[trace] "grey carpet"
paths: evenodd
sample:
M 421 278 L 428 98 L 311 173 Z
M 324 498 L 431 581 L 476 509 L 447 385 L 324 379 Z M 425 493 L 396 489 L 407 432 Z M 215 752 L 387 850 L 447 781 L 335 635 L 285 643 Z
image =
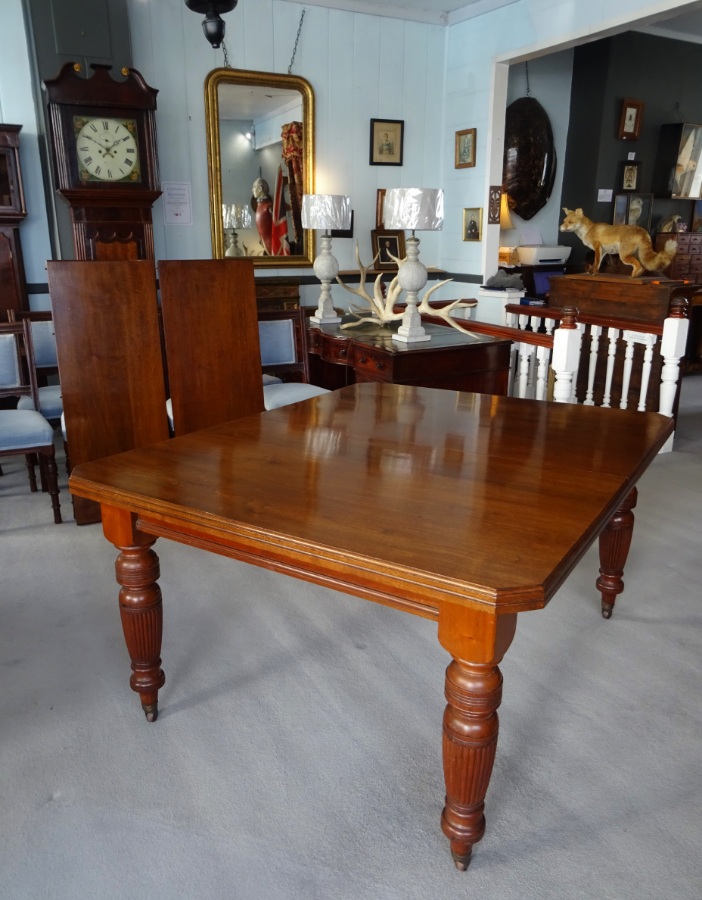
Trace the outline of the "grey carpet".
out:
M 546 610 L 523 614 L 502 668 L 505 682 L 497 760 L 487 800 L 487 831 L 466 874 L 455 871 L 438 824 L 443 798 L 440 735 L 446 655 L 437 642 L 435 624 L 253 567 L 159 540 L 165 615 L 163 658 L 167 678 L 158 723 L 148 725 L 128 684 L 129 666 L 120 628 L 113 565 L 115 554 L 97 526 L 52 525 L 48 496 L 29 494 L 21 460 L 4 460 L 0 489 L 0 780 L 0 897 L 10 900 L 125 898 L 240 898 L 244 900 L 399 900 L 609 898 L 616 900 L 682 900 L 702 897 L 702 611 L 700 594 L 702 501 L 702 378 L 687 378 L 684 386 L 676 452 L 659 456 L 642 480 L 625 590 L 609 623 L 599 616 L 596 548 L 590 551 Z M 70 520 L 70 502 L 63 490 L 63 511 Z

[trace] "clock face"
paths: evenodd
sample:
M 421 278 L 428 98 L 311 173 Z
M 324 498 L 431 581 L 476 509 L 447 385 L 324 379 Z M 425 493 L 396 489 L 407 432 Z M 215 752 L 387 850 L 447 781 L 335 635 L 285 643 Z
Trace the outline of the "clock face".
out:
M 137 125 L 136 120 L 95 117 L 75 116 L 73 120 L 80 179 L 85 182 L 141 182 L 141 177 L 137 140 Z

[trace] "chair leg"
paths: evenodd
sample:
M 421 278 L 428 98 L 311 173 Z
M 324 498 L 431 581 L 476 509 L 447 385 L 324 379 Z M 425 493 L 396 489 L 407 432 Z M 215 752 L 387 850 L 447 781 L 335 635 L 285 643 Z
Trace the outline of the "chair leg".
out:
M 51 498 L 55 524 L 61 524 L 62 520 L 60 507 L 57 468 L 55 458 L 55 453 L 53 445 L 43 448 L 40 452 L 44 464 L 42 467 L 45 472 L 48 490 Z
M 41 491 L 45 493 L 48 491 L 48 485 L 45 462 L 46 462 L 43 454 L 38 454 L 38 463 L 40 480 Z
M 31 493 L 37 491 L 37 485 L 35 471 L 36 454 L 32 453 L 25 454 L 25 463 L 27 470 Z

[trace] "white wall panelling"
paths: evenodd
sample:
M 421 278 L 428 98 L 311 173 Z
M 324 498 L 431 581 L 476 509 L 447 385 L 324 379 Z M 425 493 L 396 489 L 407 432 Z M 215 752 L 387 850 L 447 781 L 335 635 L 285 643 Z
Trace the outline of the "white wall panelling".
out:
M 535 57 L 622 29 L 633 19 L 648 23 L 667 13 L 692 9 L 699 3 L 658 0 L 642 7 L 640 0 L 589 0 L 522 0 L 447 27 L 307 5 L 293 72 L 308 78 L 316 93 L 318 189 L 350 194 L 355 212 L 355 230 L 365 262 L 370 260 L 370 230 L 374 227 L 376 188 L 417 185 L 446 189 L 446 222 L 441 234 L 422 234 L 422 259 L 451 270 L 479 275 L 494 271 L 500 228 L 485 225 L 485 240 L 478 246 L 461 241 L 462 207 L 487 205 L 487 186 L 501 182 L 501 130 L 507 96 L 507 80 L 495 64 Z M 164 226 L 160 200 L 153 213 L 157 258 L 207 257 L 211 254 L 204 116 L 204 79 L 210 70 L 224 64 L 223 52 L 212 50 L 202 35 L 201 16 L 192 13 L 181 0 L 128 0 L 134 65 L 159 92 L 157 122 L 162 181 L 186 181 L 192 185 L 193 226 Z M 38 154 L 36 119 L 30 87 L 29 51 L 22 40 L 12 40 L 0 55 L 0 117 L 22 124 L 22 155 L 30 214 L 21 231 L 29 281 L 43 281 L 49 243 Z M 283 0 L 244 2 L 226 16 L 226 39 L 231 65 L 241 68 L 287 73 L 303 4 Z M 404 167 L 368 166 L 369 119 L 384 116 L 405 120 Z M 476 168 L 459 170 L 453 168 L 454 131 L 468 127 L 478 128 Z M 16 35 L 25 33 L 21 0 L 2 0 L 2 29 Z M 342 268 L 355 268 L 353 240 L 337 240 L 333 248 Z M 566 104 L 558 116 L 551 115 L 558 142 L 566 125 Z M 303 289 L 304 302 L 316 303 L 316 289 Z M 543 212 L 551 220 L 542 230 L 551 235 L 556 210 Z M 446 296 L 470 293 L 467 289 L 445 288 Z M 334 302 L 345 302 L 345 295 L 335 286 Z M 560 103 L 557 93 L 549 93 L 548 102 Z M 306 270 L 282 270 L 292 275 Z

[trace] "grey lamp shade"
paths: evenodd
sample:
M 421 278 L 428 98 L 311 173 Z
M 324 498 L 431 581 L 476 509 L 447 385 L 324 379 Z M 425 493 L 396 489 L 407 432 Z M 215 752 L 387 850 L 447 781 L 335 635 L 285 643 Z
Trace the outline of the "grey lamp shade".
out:
M 384 225 L 385 229 L 442 230 L 444 214 L 444 199 L 443 190 L 439 189 L 413 188 L 393 188 L 386 191 L 384 203 Z
M 303 229 L 328 230 L 346 230 L 350 228 L 351 222 L 351 204 L 350 197 L 342 195 L 304 194 L 302 200 L 302 225 Z

